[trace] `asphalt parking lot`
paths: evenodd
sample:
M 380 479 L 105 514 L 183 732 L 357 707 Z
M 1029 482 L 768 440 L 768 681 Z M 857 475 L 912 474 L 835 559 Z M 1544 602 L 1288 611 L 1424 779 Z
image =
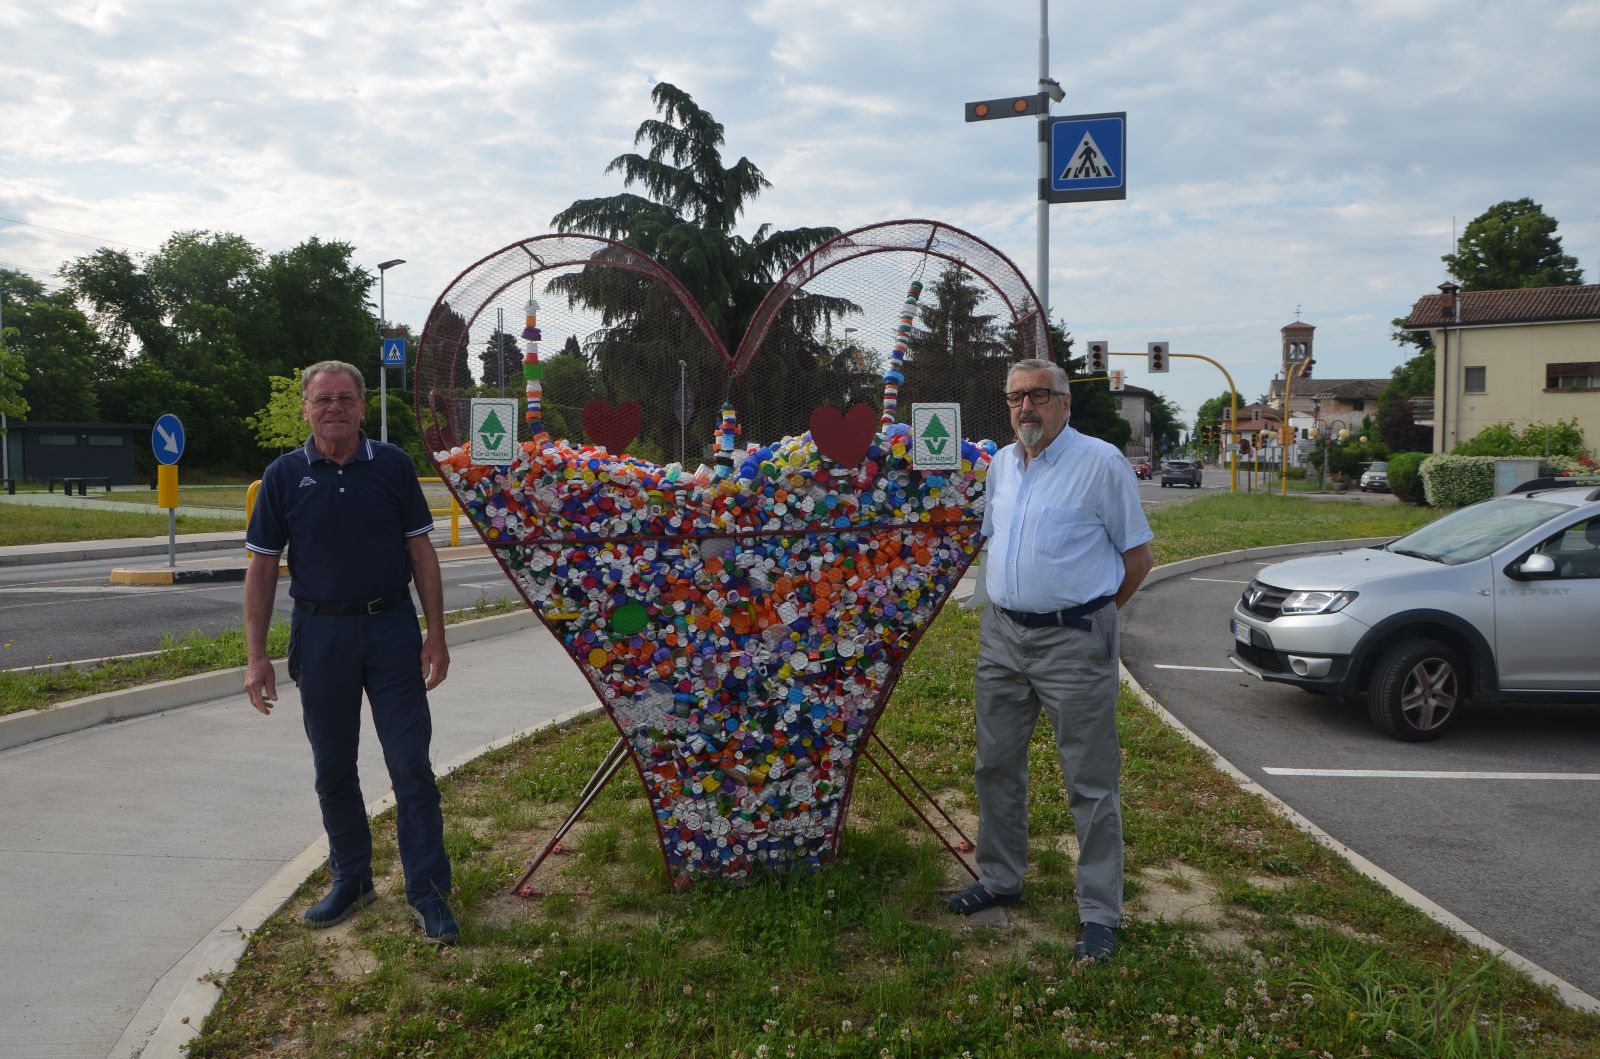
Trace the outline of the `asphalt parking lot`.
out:
M 1452 733 L 1433 743 L 1407 744 L 1383 735 L 1369 723 L 1364 703 L 1345 704 L 1282 685 L 1262 683 L 1230 666 L 1229 613 L 1245 585 L 1264 563 L 1246 562 L 1208 569 L 1144 587 L 1123 612 L 1123 663 L 1149 693 L 1234 765 L 1342 842 L 1481 931 L 1593 996 L 1600 991 L 1600 846 L 1592 838 L 1600 806 L 1600 709 L 1510 706 L 1471 710 Z

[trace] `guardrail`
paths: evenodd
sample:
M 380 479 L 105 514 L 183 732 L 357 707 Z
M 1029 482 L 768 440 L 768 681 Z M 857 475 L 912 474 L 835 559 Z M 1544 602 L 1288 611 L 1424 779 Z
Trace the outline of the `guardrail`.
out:
M 454 495 L 447 490 L 449 501 L 448 507 L 435 507 L 430 505 L 430 514 L 436 517 L 449 515 L 450 523 L 449 545 L 456 548 L 460 543 L 460 522 L 464 513 L 457 502 Z M 245 505 L 246 522 L 248 526 L 259 490 L 262 484 L 260 480 L 254 480 L 247 489 Z M 438 477 L 419 478 L 419 482 L 424 485 L 443 485 L 442 479 Z

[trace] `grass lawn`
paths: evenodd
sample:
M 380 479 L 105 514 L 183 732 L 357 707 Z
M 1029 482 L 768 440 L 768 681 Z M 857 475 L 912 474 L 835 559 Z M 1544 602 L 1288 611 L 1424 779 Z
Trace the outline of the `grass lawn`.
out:
M 168 530 L 168 515 L 164 512 L 113 511 L 4 504 L 0 506 L 0 546 L 125 538 L 166 536 Z M 244 529 L 242 514 L 239 519 L 178 516 L 177 529 L 180 534 L 237 531 Z M 127 493 L 131 498 L 143 494 Z
M 820 873 L 764 876 L 743 887 L 700 885 L 680 894 L 667 886 L 649 812 L 631 770 L 623 770 L 536 878 L 537 899 L 511 898 L 507 888 L 569 808 L 617 732 L 603 717 L 542 733 L 477 760 L 442 783 L 462 942 L 441 952 L 422 944 L 406 913 L 389 815 L 375 828 L 379 903 L 332 931 L 306 932 L 298 917 L 328 882 L 321 872 L 256 935 L 191 1056 L 797 1056 L 1591 1056 L 1600 1053 L 1600 1018 L 1578 1014 L 1366 880 L 1245 792 L 1125 692 L 1122 715 L 1129 910 L 1122 951 L 1110 967 L 1075 966 L 1072 823 L 1045 728 L 1032 743 L 1032 873 L 1009 930 L 975 928 L 944 912 L 939 896 L 966 878 L 875 772 L 860 771 L 839 861 Z M 969 831 L 974 827 L 972 681 L 978 618 L 951 606 L 922 640 L 884 715 L 880 732 Z M 1155 518 L 1162 561 L 1252 544 L 1397 534 L 1435 514 L 1400 507 L 1222 495 L 1164 511 Z

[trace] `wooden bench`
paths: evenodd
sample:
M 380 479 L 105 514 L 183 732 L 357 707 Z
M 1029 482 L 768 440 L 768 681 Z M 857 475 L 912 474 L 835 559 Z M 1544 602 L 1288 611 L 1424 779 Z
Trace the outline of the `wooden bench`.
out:
M 108 494 L 111 490 L 111 481 L 109 476 L 64 476 L 47 478 L 47 491 L 53 493 L 57 482 L 63 483 L 65 495 L 71 496 L 76 488 L 78 495 L 87 497 L 87 489 L 90 483 L 95 483 L 103 487 Z

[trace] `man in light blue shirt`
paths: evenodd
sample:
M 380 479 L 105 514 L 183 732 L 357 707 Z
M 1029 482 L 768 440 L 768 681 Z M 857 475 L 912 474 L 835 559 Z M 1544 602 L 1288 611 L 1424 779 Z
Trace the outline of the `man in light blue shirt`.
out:
M 988 538 L 985 585 L 990 603 L 983 615 L 976 683 L 979 882 L 948 899 L 950 910 L 962 915 L 1019 901 L 1028 854 L 1027 747 L 1042 707 L 1051 721 L 1079 844 L 1077 887 L 1082 934 L 1074 952 L 1080 960 L 1104 960 L 1114 956 L 1121 917 L 1123 852 L 1119 795 L 1120 749 L 1115 716 L 1119 692 L 1117 611 L 1132 596 L 1154 564 L 1151 532 L 1140 505 L 1137 481 L 1125 457 L 1114 447 L 1070 428 L 1068 376 L 1056 363 L 1029 359 L 1011 365 L 1005 395 L 1018 441 L 998 452 L 989 469 L 983 534 Z

